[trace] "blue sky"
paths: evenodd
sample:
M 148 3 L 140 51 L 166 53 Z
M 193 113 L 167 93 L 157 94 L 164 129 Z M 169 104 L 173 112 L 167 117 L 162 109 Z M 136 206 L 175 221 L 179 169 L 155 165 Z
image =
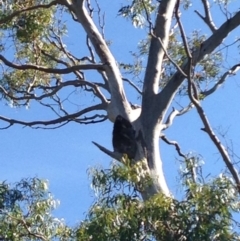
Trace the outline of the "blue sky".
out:
M 36 176 L 44 179 L 48 179 L 50 183 L 50 190 L 61 203 L 56 212 L 56 216 L 65 218 L 67 223 L 75 224 L 82 219 L 93 199 L 93 194 L 90 188 L 90 182 L 87 172 L 88 168 L 101 165 L 107 167 L 112 159 L 100 152 L 91 142 L 95 141 L 111 149 L 112 122 L 107 121 L 96 125 L 82 125 L 71 123 L 61 128 L 54 130 L 36 130 L 20 126 L 14 126 L 1 132 L 0 149 L 1 157 L 0 180 L 6 180 L 10 182 L 18 181 L 22 178 L 32 177 Z M 218 92 L 204 100 L 203 106 L 214 129 L 227 131 L 227 139 L 234 144 L 234 150 L 240 157 L 240 124 L 240 83 L 238 74 L 227 81 Z M 177 117 L 172 127 L 166 131 L 168 139 L 177 140 L 185 153 L 189 151 L 201 154 L 205 162 L 204 171 L 206 175 L 210 173 L 217 175 L 223 167 L 219 155 L 206 134 L 200 130 L 202 125 L 194 109 L 182 117 Z M 111 48 L 118 62 L 129 60 L 131 62 L 129 51 L 135 50 L 139 39 L 146 34 L 145 30 L 134 29 L 130 23 L 117 16 L 117 11 L 121 6 L 120 1 L 99 1 L 106 14 L 106 38 L 113 41 Z M 160 143 L 164 166 L 169 187 L 175 195 L 180 193 L 181 187 L 178 181 L 177 176 L 179 165 L 174 147 Z M 12 108 L 1 102 L 0 115 L 26 120 L 41 119 L 46 119 L 52 116 L 49 112 L 40 111 L 34 103 L 29 110 Z M 76 39 L 86 42 L 81 33 L 81 27 L 69 20 L 70 28 L 66 42 L 71 48 L 81 52 L 81 46 L 76 46 Z M 133 89 L 127 92 L 130 98 L 137 101 Z M 196 29 L 196 23 L 188 22 L 186 28 Z M 235 8 L 239 8 L 239 3 L 235 1 Z M 240 33 L 239 28 L 236 33 Z

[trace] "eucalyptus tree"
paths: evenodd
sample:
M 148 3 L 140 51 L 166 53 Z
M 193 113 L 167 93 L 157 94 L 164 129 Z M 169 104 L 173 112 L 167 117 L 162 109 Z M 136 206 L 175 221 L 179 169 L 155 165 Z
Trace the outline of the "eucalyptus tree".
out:
M 183 159 L 187 159 L 186 155 L 182 153 L 178 143 L 169 141 L 164 134 L 165 130 L 171 127 L 176 117 L 196 109 L 203 126 L 202 130 L 207 134 L 215 146 L 235 182 L 236 189 L 240 190 L 240 183 L 238 174 L 226 149 L 214 132 L 201 105 L 202 101 L 217 91 L 222 84 L 239 69 L 239 57 L 234 63 L 229 53 L 232 48 L 235 52 L 240 39 L 231 37 L 230 33 L 240 28 L 240 12 L 236 2 L 231 5 L 230 1 L 188 1 L 172 0 L 152 1 L 144 0 L 123 2 L 116 15 L 130 20 L 134 28 L 142 28 L 146 34 L 145 39 L 139 39 L 139 51 L 133 53 L 134 59 L 132 63 L 119 61 L 114 56 L 111 50 L 111 45 L 104 33 L 104 27 L 110 24 L 110 20 L 105 21 L 105 16 L 100 1 L 92 3 L 86 0 L 41 0 L 13 1 L 1 1 L 0 22 L 1 30 L 1 73 L 0 88 L 2 100 L 15 107 L 28 107 L 36 102 L 39 108 L 50 110 L 57 116 L 51 119 L 30 121 L 15 119 L 2 115 L 0 117 L 2 130 L 17 124 L 34 128 L 56 128 L 71 122 L 83 124 L 94 124 L 107 120 L 114 122 L 118 114 L 129 121 L 134 131 L 137 150 L 130 163 L 142 163 L 139 172 L 139 179 L 150 177 L 151 181 L 141 192 L 144 201 L 155 194 L 162 193 L 170 198 L 171 192 L 164 176 L 163 165 L 159 143 L 160 139 L 176 146 L 179 154 Z M 67 39 L 66 35 L 71 23 L 76 26 L 74 40 L 75 49 L 81 49 L 75 52 L 65 43 Z M 104 152 L 126 165 L 128 161 L 125 153 L 118 153 L 108 150 L 99 144 L 94 143 Z M 134 94 L 141 99 L 141 104 L 138 106 L 128 100 L 124 83 L 128 83 Z M 174 106 L 174 100 L 178 95 L 189 96 L 189 103 L 179 109 Z M 83 96 L 78 104 L 74 99 L 77 110 L 70 105 L 72 94 L 76 92 Z M 204 32 L 197 31 L 189 19 L 193 22 L 197 19 L 201 19 Z M 126 36 L 122 36 L 122 49 L 129 40 Z M 89 94 L 94 97 L 94 104 L 87 98 L 83 98 Z M 212 13 L 221 15 L 221 20 L 212 18 Z M 191 31 L 184 31 L 186 27 L 191 27 Z M 190 14 L 191 8 L 196 11 Z M 227 68 L 223 63 L 229 63 Z M 140 60 L 144 56 L 146 60 Z
M 180 176 L 183 188 L 186 192 L 182 200 L 177 200 L 160 193 L 155 195 L 144 201 L 141 197 L 141 191 L 150 184 L 152 179 L 136 181 L 139 177 L 139 165 L 133 165 L 129 162 L 124 165 L 116 163 L 109 169 L 92 169 L 90 173 L 92 177 L 92 186 L 95 192 L 96 198 L 86 217 L 74 227 L 65 224 L 64 219 L 56 217 L 53 212 L 60 202 L 54 199 L 48 188 L 48 181 L 36 178 L 30 179 L 24 179 L 14 184 L 9 184 L 5 182 L 0 183 L 0 239 L 4 241 L 17 241 L 34 240 L 48 241 L 52 240 L 71 241 L 95 240 L 99 241 L 126 240 L 146 241 L 153 240 L 192 240 L 196 241 L 207 240 L 227 240 L 235 241 L 239 240 L 239 222 L 234 215 L 239 212 L 239 197 L 233 180 L 225 175 L 209 179 L 201 177 L 201 164 L 197 158 L 190 158 L 183 163 L 183 169 Z M 195 175 L 191 172 L 195 168 Z

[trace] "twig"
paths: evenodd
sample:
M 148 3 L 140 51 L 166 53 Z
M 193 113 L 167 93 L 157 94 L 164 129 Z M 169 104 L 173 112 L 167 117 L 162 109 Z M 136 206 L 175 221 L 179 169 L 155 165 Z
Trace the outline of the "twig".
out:
M 142 4 L 143 4 L 146 16 L 147 21 L 149 25 L 149 33 L 151 33 L 153 28 L 153 25 L 150 17 L 145 4 L 144 0 L 142 0 Z
M 89 62 L 96 63 L 94 51 L 91 45 L 89 37 L 87 35 L 86 40 L 86 44 L 89 50 L 91 58 L 91 61 Z
M 82 124 L 93 124 L 103 122 L 108 119 L 108 116 L 107 115 L 103 115 L 95 114 L 95 115 L 82 118 L 78 118 L 74 120 L 76 122 Z M 99 118 L 98 119 L 98 120 L 95 119 Z
M 97 0 L 95 0 L 96 5 L 97 7 L 98 23 L 101 30 L 102 37 L 105 39 L 104 29 L 105 25 L 105 13 L 102 14 L 102 21 L 101 18 L 101 8 Z
M 63 88 L 67 86 L 72 86 L 77 87 L 86 86 L 90 87 L 95 96 L 99 98 L 102 102 L 103 103 L 107 104 L 108 101 L 107 100 L 101 91 L 99 87 L 97 84 L 89 82 L 90 81 L 80 80 L 70 80 L 59 84 L 55 86 L 32 86 L 32 89 L 37 89 L 35 88 L 41 89 L 46 92 L 49 91 L 51 91 L 47 93 L 39 96 L 27 92 L 23 92 L 24 96 L 20 97 L 16 97 L 10 94 L 0 85 L 0 90 L 7 96 L 13 100 L 19 101 L 22 100 L 30 100 L 32 99 L 37 100 L 41 100 L 45 98 L 50 97 L 54 95 L 58 92 Z
M 165 135 L 162 135 L 161 138 L 163 141 L 170 145 L 174 145 L 177 151 L 178 155 L 186 159 L 187 159 L 186 155 L 184 155 L 181 151 L 180 147 L 177 142 L 178 141 L 171 141 L 167 139 Z
M 207 96 L 211 94 L 217 90 L 224 82 L 226 80 L 228 76 L 236 74 L 236 73 L 240 68 L 240 64 L 235 64 L 237 65 L 232 66 L 229 70 L 225 72 L 217 82 L 211 89 L 204 91 L 201 92 L 201 95 Z
M 164 49 L 163 43 L 161 39 L 162 38 L 157 37 L 152 31 L 151 35 L 156 38 L 158 39 L 165 54 L 170 61 L 176 68 L 184 77 L 187 77 L 186 73 L 185 73 L 181 67 L 172 59 L 165 48 Z
M 122 78 L 123 80 L 124 81 L 128 83 L 141 95 L 142 95 L 142 92 L 133 82 L 126 78 Z

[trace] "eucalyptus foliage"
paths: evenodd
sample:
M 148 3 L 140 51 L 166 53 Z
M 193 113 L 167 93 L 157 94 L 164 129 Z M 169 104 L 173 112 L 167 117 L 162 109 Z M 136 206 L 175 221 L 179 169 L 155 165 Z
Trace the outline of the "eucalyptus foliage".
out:
M 13 241 L 38 240 L 71 240 L 73 230 L 65 225 L 64 220 L 54 217 L 52 213 L 59 204 L 59 201 L 54 199 L 48 188 L 48 182 L 45 180 L 41 180 L 37 178 L 32 178 L 30 179 L 24 179 L 14 184 L 10 185 L 5 182 L 0 183 L 0 240 Z
M 116 16 L 121 17 L 144 34 L 130 54 L 131 58 L 120 60 L 113 55 L 110 42 L 105 35 L 105 16 L 98 1 L 82 0 L 1 0 L 0 5 L 0 98 L 11 107 L 28 107 L 35 103 L 40 112 L 47 109 L 55 116 L 45 120 L 19 120 L 0 114 L 1 129 L 7 129 L 14 125 L 19 125 L 35 128 L 57 128 L 69 123 L 91 124 L 109 120 L 113 122 L 119 114 L 128 121 L 134 133 L 133 139 L 136 145 L 136 155 L 129 161 L 125 153 L 108 150 L 95 142 L 98 148 L 119 161 L 107 169 L 91 169 L 92 185 L 96 198 L 85 219 L 74 227 L 69 227 L 60 219 L 53 216 L 52 211 L 59 205 L 49 191 L 47 182 L 36 178 L 22 180 L 15 184 L 9 185 L 5 182 L 0 183 L 0 240 L 9 241 L 42 240 L 116 241 L 175 240 L 179 241 L 222 240 L 240 240 L 238 228 L 240 181 L 237 163 L 234 159 L 235 153 L 224 146 L 212 127 L 202 106 L 202 101 L 217 91 L 228 78 L 236 74 L 239 69 L 239 39 L 240 13 L 239 8 L 233 8 L 229 0 L 204 0 L 200 1 L 182 0 L 143 0 L 121 1 L 121 6 L 116 11 Z M 204 177 L 200 159 L 195 156 L 184 154 L 178 142 L 169 140 L 166 130 L 172 126 L 175 118 L 185 114 L 194 108 L 202 125 L 201 130 L 209 138 L 212 148 L 202 155 L 217 150 L 225 171 L 217 176 Z M 179 178 L 182 190 L 181 194 L 173 197 L 163 169 L 165 161 L 161 155 L 160 140 L 175 146 L 182 163 Z M 68 43 L 68 30 L 74 25 L 73 48 Z M 192 19 L 202 23 L 202 27 L 188 25 Z M 130 39 L 126 36 L 122 36 L 123 50 Z M 128 90 L 131 96 L 137 104 L 130 102 Z M 191 142 L 187 138 L 188 149 L 192 149 Z M 193 135 L 201 135 L 194 128 Z M 188 121 L 182 125 L 184 131 Z M 217 112 L 221 110 L 222 106 L 218 106 Z M 175 137 L 181 140 L 182 135 Z M 236 33 L 235 38 L 230 34 Z
M 78 240 L 143 240 L 191 240 L 195 241 L 208 240 L 240 240 L 240 234 L 238 229 L 239 224 L 234 218 L 234 213 L 238 213 L 240 208 L 239 195 L 231 178 L 223 174 L 217 177 L 209 179 L 203 178 L 201 173 L 202 165 L 197 157 L 192 157 L 183 161 L 179 177 L 185 194 L 178 200 L 167 197 L 161 194 L 156 194 L 147 200 L 143 201 L 136 185 L 130 185 L 129 181 L 134 175 L 134 171 L 136 167 L 132 166 L 131 168 L 114 163 L 110 169 L 106 170 L 99 168 L 91 171 L 92 177 L 92 186 L 96 195 L 96 199 L 89 212 L 86 220 L 82 222 L 77 232 Z M 146 182 L 142 186 L 149 185 Z
M 0 186 L 0 236 L 2 240 L 16 241 L 27 240 L 77 240 L 81 241 L 90 240 L 102 241 L 161 240 L 190 240 L 194 241 L 211 240 L 231 241 L 240 239 L 239 227 L 240 223 L 235 220 L 235 214 L 239 212 L 240 205 L 238 193 L 231 178 L 223 174 L 211 179 L 203 178 L 201 172 L 202 165 L 197 158 L 192 157 L 183 161 L 179 177 L 182 185 L 184 195 L 177 200 L 159 193 L 144 201 L 141 197 L 139 189 L 147 186 L 151 180 L 136 180 L 136 168 L 141 169 L 140 165 L 136 166 L 132 165 L 125 166 L 114 162 L 110 169 L 92 168 L 89 173 L 92 179 L 92 188 L 95 194 L 95 201 L 89 210 L 85 219 L 74 227 L 65 226 L 64 220 L 54 217 L 52 213 L 59 204 L 48 190 L 48 181 L 36 179 L 24 179 L 13 185 L 9 185 L 4 181 Z

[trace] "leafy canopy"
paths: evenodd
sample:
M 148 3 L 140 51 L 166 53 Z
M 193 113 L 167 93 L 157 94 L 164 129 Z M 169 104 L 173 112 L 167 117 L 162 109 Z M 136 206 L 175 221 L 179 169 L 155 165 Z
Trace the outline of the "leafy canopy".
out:
M 240 205 L 238 193 L 231 179 L 224 175 L 208 180 L 203 178 L 201 174 L 201 165 L 197 158 L 191 157 L 183 162 L 180 174 L 180 179 L 185 194 L 180 201 L 158 194 L 145 201 L 142 200 L 139 190 L 151 182 L 148 178 L 136 179 L 136 169 L 144 174 L 144 165 L 124 165 L 117 163 L 113 163 L 110 169 L 91 169 L 92 185 L 96 198 L 85 219 L 75 227 L 67 227 L 63 220 L 53 216 L 52 212 L 59 204 L 49 191 L 47 181 L 35 178 L 31 179 L 24 179 L 13 185 L 9 185 L 4 182 L 0 184 L 0 233 L 2 239 L 7 240 L 85 240 L 130 240 L 192 240 L 196 241 L 207 240 L 239 240 L 240 236 L 237 228 L 239 224 L 234 218 L 234 213 L 239 212 Z

